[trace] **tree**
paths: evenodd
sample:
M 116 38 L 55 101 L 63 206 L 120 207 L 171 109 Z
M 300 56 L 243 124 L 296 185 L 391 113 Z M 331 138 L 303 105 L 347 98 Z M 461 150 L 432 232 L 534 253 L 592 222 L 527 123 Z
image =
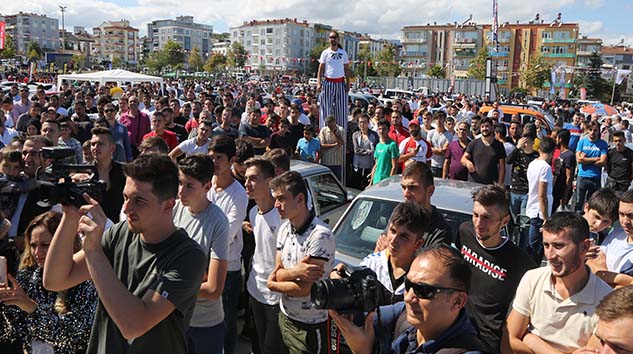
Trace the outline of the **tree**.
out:
M 436 64 L 429 68 L 428 72 L 427 70 L 427 75 L 434 78 L 445 78 L 446 76 L 446 72 L 445 68 L 442 65 Z
M 185 58 L 183 50 L 181 45 L 169 39 L 165 44 L 162 50 L 165 63 L 165 66 L 169 66 L 176 67 L 181 66 L 184 62 L 184 58 Z
M 530 58 L 527 65 L 520 70 L 520 75 L 522 86 L 530 91 L 542 88 L 544 83 L 549 80 L 552 67 L 552 64 L 544 61 L 543 57 L 539 54 Z
M 488 50 L 486 46 L 483 46 L 478 52 L 476 57 L 470 63 L 468 70 L 468 77 L 473 79 L 484 80 L 486 75 L 486 63 L 488 58 L 489 58 L 488 54 Z
M 313 77 L 317 77 L 318 73 L 319 63 L 320 56 L 323 50 L 325 50 L 328 46 L 324 41 L 320 41 L 316 43 L 316 45 L 311 49 L 310 56 L 310 62 L 309 71 L 312 75 Z
M 396 56 L 395 51 L 393 46 L 388 46 L 376 55 L 374 59 L 375 63 L 374 67 L 378 76 L 396 77 L 401 73 L 401 68 L 399 64 L 395 60 Z
M 246 58 L 248 54 L 244 47 L 241 43 L 237 42 L 233 42 L 227 53 L 227 63 L 232 67 L 243 68 L 246 62 Z
M 210 73 L 213 73 L 219 71 L 224 70 L 227 64 L 227 57 L 224 55 L 220 53 L 212 53 L 212 54 L 204 65 L 204 70 Z
M 225 41 L 230 40 L 230 33 L 226 32 L 222 33 L 212 33 L 212 39 L 216 41 Z
M 194 47 L 191 52 L 188 59 L 189 69 L 192 70 L 199 71 L 199 68 L 203 66 L 203 61 L 198 47 Z
M 586 88 L 588 97 L 594 98 L 602 102 L 606 102 L 610 101 L 613 81 L 610 83 L 601 76 L 602 72 L 601 68 L 603 64 L 601 57 L 595 52 L 590 59 L 590 62 L 587 68 L 582 70 L 574 79 L 575 92 L 580 92 L 580 88 Z
M 71 59 L 73 69 L 79 69 L 85 67 L 86 61 L 86 55 L 82 53 L 78 54 L 74 54 Z
M 373 57 L 371 53 L 368 48 L 363 48 L 358 54 L 358 59 L 360 62 L 355 68 L 354 72 L 355 76 L 364 79 L 368 76 L 376 76 L 376 71 L 373 65 Z
M 4 49 L 0 50 L 0 58 L 4 59 L 8 59 L 13 58 L 16 56 L 16 46 L 11 35 L 6 34 L 5 39 L 5 43 Z
M 112 67 L 113 68 L 119 68 L 123 66 L 123 61 L 120 56 L 116 56 L 112 58 L 112 63 L 111 61 Z
M 33 40 L 28 43 L 27 48 L 26 55 L 29 60 L 31 62 L 39 60 L 42 56 L 43 51 L 42 50 L 38 42 Z

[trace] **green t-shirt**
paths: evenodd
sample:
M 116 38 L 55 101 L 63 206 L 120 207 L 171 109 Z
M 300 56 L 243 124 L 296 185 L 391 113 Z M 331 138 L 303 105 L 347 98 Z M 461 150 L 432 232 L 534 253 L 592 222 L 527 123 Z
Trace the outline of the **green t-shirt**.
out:
M 385 143 L 380 142 L 380 143 L 376 145 L 374 153 L 375 162 L 376 166 L 374 174 L 372 181 L 372 184 L 376 184 L 381 181 L 389 177 L 390 177 L 390 173 L 393 166 L 392 163 L 392 159 L 399 157 L 399 151 L 398 146 L 393 140 L 389 140 Z
M 125 339 L 101 302 L 98 305 L 87 351 L 88 354 L 131 353 L 152 353 L 187 354 L 187 342 L 185 334 L 188 328 L 204 272 L 207 266 L 205 254 L 198 244 L 188 236 L 184 230 L 179 229 L 168 238 L 157 244 L 148 244 L 141 239 L 140 234 L 130 233 L 126 220 L 113 226 L 105 232 L 102 241 L 103 249 L 118 278 L 129 291 L 141 299 L 150 290 L 155 291 L 175 305 L 175 310 L 166 318 L 143 335 L 130 341 Z

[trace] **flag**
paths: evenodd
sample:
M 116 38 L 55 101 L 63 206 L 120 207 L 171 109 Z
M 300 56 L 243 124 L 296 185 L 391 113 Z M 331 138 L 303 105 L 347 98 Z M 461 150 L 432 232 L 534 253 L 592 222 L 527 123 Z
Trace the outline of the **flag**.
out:
M 587 98 L 587 89 L 583 87 L 581 88 L 580 89 L 580 96 L 581 100 L 586 100 Z
M 495 47 L 493 50 L 495 51 L 497 50 L 498 40 L 498 4 L 497 0 L 493 0 L 493 20 L 492 27 L 493 35 L 492 33 L 493 39 L 493 43 Z
M 619 69 L 618 71 L 617 69 L 616 80 L 616 84 L 621 84 L 623 80 L 629 76 L 631 74 L 632 70 L 623 70 Z
M 552 68 L 551 71 L 551 78 L 550 93 L 553 94 L 555 93 L 556 75 L 556 73 L 555 69 Z
M 5 28 L 6 30 L 6 24 L 4 21 L 0 21 L 0 49 L 4 49 L 5 47 L 5 43 L 6 33 Z

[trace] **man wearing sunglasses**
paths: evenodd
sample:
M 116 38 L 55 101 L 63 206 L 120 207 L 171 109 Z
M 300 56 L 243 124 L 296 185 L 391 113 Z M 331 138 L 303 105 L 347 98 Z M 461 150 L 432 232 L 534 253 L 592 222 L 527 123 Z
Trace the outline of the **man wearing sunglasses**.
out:
M 500 353 L 500 341 L 502 333 L 502 326 L 518 285 L 525 272 L 536 267 L 527 254 L 506 237 L 502 236 L 501 232 L 510 219 L 509 208 L 509 200 L 504 186 L 496 185 L 487 185 L 475 191 L 473 195 L 474 204 L 473 208 L 472 221 L 462 223 L 459 228 L 456 243 L 466 261 L 472 269 L 472 291 L 467 306 L 470 317 L 479 330 L 480 336 L 488 346 L 488 352 Z
M 468 293 L 471 281 L 471 269 L 457 251 L 446 245 L 440 244 L 422 249 L 413 262 L 404 282 L 405 291 L 404 301 L 393 305 L 380 307 L 380 325 L 374 311 L 367 316 L 363 327 L 356 326 L 351 320 L 351 315 L 342 315 L 333 310 L 328 311 L 342 332 L 351 350 L 357 354 L 368 354 L 373 352 L 383 352 L 408 354 L 419 353 L 461 353 L 465 352 L 474 353 L 484 352 L 484 345 L 478 337 L 477 332 L 467 316 L 464 308 L 468 300 Z M 401 316 L 406 316 L 406 320 L 411 326 L 395 339 L 391 340 L 398 321 Z M 376 334 L 381 335 L 382 347 L 376 351 Z

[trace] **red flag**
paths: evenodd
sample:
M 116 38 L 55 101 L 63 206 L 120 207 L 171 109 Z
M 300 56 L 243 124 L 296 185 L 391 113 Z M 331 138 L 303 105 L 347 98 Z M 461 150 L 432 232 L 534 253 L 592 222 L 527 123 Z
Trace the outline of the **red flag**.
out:
M 4 49 L 5 47 L 5 40 L 6 34 L 5 27 L 6 29 L 6 24 L 4 21 L 0 21 L 0 49 Z

